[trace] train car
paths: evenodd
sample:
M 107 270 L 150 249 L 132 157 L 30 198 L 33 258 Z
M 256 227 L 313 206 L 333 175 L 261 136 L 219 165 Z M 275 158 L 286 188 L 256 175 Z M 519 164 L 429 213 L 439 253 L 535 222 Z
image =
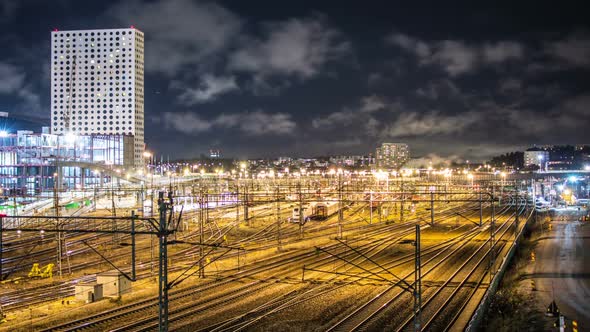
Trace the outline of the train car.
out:
M 364 200 L 369 204 L 370 208 L 378 208 L 380 204 L 382 199 L 382 195 L 380 193 L 366 192 L 364 194 Z
M 323 202 L 320 202 L 315 205 L 313 216 L 314 219 L 323 220 L 338 212 L 339 208 L 339 203 L 334 201 L 327 201 Z
M 303 216 L 302 220 L 305 222 L 309 221 L 313 216 L 314 214 L 314 205 L 316 204 L 311 203 L 313 204 L 304 204 L 301 209 L 301 212 L 299 206 L 294 207 L 292 211 L 292 215 L 290 219 L 291 222 L 298 223 L 300 222 L 300 214 L 304 215 Z

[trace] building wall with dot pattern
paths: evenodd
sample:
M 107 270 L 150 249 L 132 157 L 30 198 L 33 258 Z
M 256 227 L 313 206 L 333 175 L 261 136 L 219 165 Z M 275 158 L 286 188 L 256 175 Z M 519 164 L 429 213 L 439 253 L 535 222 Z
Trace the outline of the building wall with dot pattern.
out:
M 77 135 L 123 135 L 134 136 L 134 166 L 141 166 L 143 160 L 144 140 L 144 34 L 135 28 L 125 29 L 76 30 L 64 31 L 54 31 L 51 35 L 51 133 L 60 135 L 70 132 Z

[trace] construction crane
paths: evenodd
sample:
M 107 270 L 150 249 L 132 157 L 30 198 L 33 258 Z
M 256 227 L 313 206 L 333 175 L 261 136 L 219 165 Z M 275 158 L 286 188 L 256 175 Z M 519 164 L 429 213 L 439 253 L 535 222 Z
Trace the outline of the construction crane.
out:
M 69 92 L 68 96 L 68 100 L 65 112 L 63 117 L 65 126 L 64 127 L 66 135 L 70 132 L 70 121 L 71 105 L 73 96 L 75 91 L 75 87 L 76 63 L 76 55 L 72 55 L 72 65 L 70 75 Z

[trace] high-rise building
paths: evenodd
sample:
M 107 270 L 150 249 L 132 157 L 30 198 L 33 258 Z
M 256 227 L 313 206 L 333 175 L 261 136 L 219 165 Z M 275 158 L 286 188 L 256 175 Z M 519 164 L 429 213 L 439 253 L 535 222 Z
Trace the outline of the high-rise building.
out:
M 382 145 L 376 149 L 376 157 L 375 159 L 377 168 L 388 169 L 399 169 L 409 160 L 410 156 L 409 148 L 407 144 L 403 143 L 382 143 Z
M 128 29 L 77 30 L 65 31 L 53 31 L 51 37 L 51 133 L 61 135 L 104 136 L 118 136 L 133 137 L 133 144 L 124 148 L 133 151 L 133 164 L 128 166 L 141 167 L 143 163 L 144 139 L 144 34 L 133 27 Z

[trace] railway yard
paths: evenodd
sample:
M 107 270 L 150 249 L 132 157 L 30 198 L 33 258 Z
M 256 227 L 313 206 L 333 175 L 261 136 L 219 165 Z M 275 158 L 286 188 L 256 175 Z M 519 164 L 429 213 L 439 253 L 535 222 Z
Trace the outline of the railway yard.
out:
M 532 213 L 531 206 L 526 197 L 526 189 L 491 181 L 474 184 L 411 178 L 384 182 L 374 178 L 333 177 L 291 180 L 261 179 L 245 181 L 199 179 L 148 188 L 130 187 L 116 198 L 111 191 L 112 209 L 95 207 L 79 215 L 59 209 L 29 216 L 3 218 L 0 306 L 6 318 L 0 326 L 0 331 L 151 331 L 161 329 L 162 299 L 158 297 L 162 273 L 166 278 L 168 329 L 178 331 L 398 331 L 422 330 L 433 331 L 463 330 L 469 326 L 493 279 Z M 96 285 L 104 272 L 134 279 L 129 288 L 101 299 L 80 294 L 82 285 Z M 161 269 L 160 240 L 154 233 L 158 226 L 158 207 L 170 210 L 162 217 L 168 227 L 165 266 Z M 137 205 L 116 209 L 116 203 L 127 197 L 142 197 Z M 155 217 L 144 216 L 146 201 L 154 206 Z M 39 271 L 31 271 L 33 264 L 39 264 Z M 158 191 L 167 193 L 158 200 Z

